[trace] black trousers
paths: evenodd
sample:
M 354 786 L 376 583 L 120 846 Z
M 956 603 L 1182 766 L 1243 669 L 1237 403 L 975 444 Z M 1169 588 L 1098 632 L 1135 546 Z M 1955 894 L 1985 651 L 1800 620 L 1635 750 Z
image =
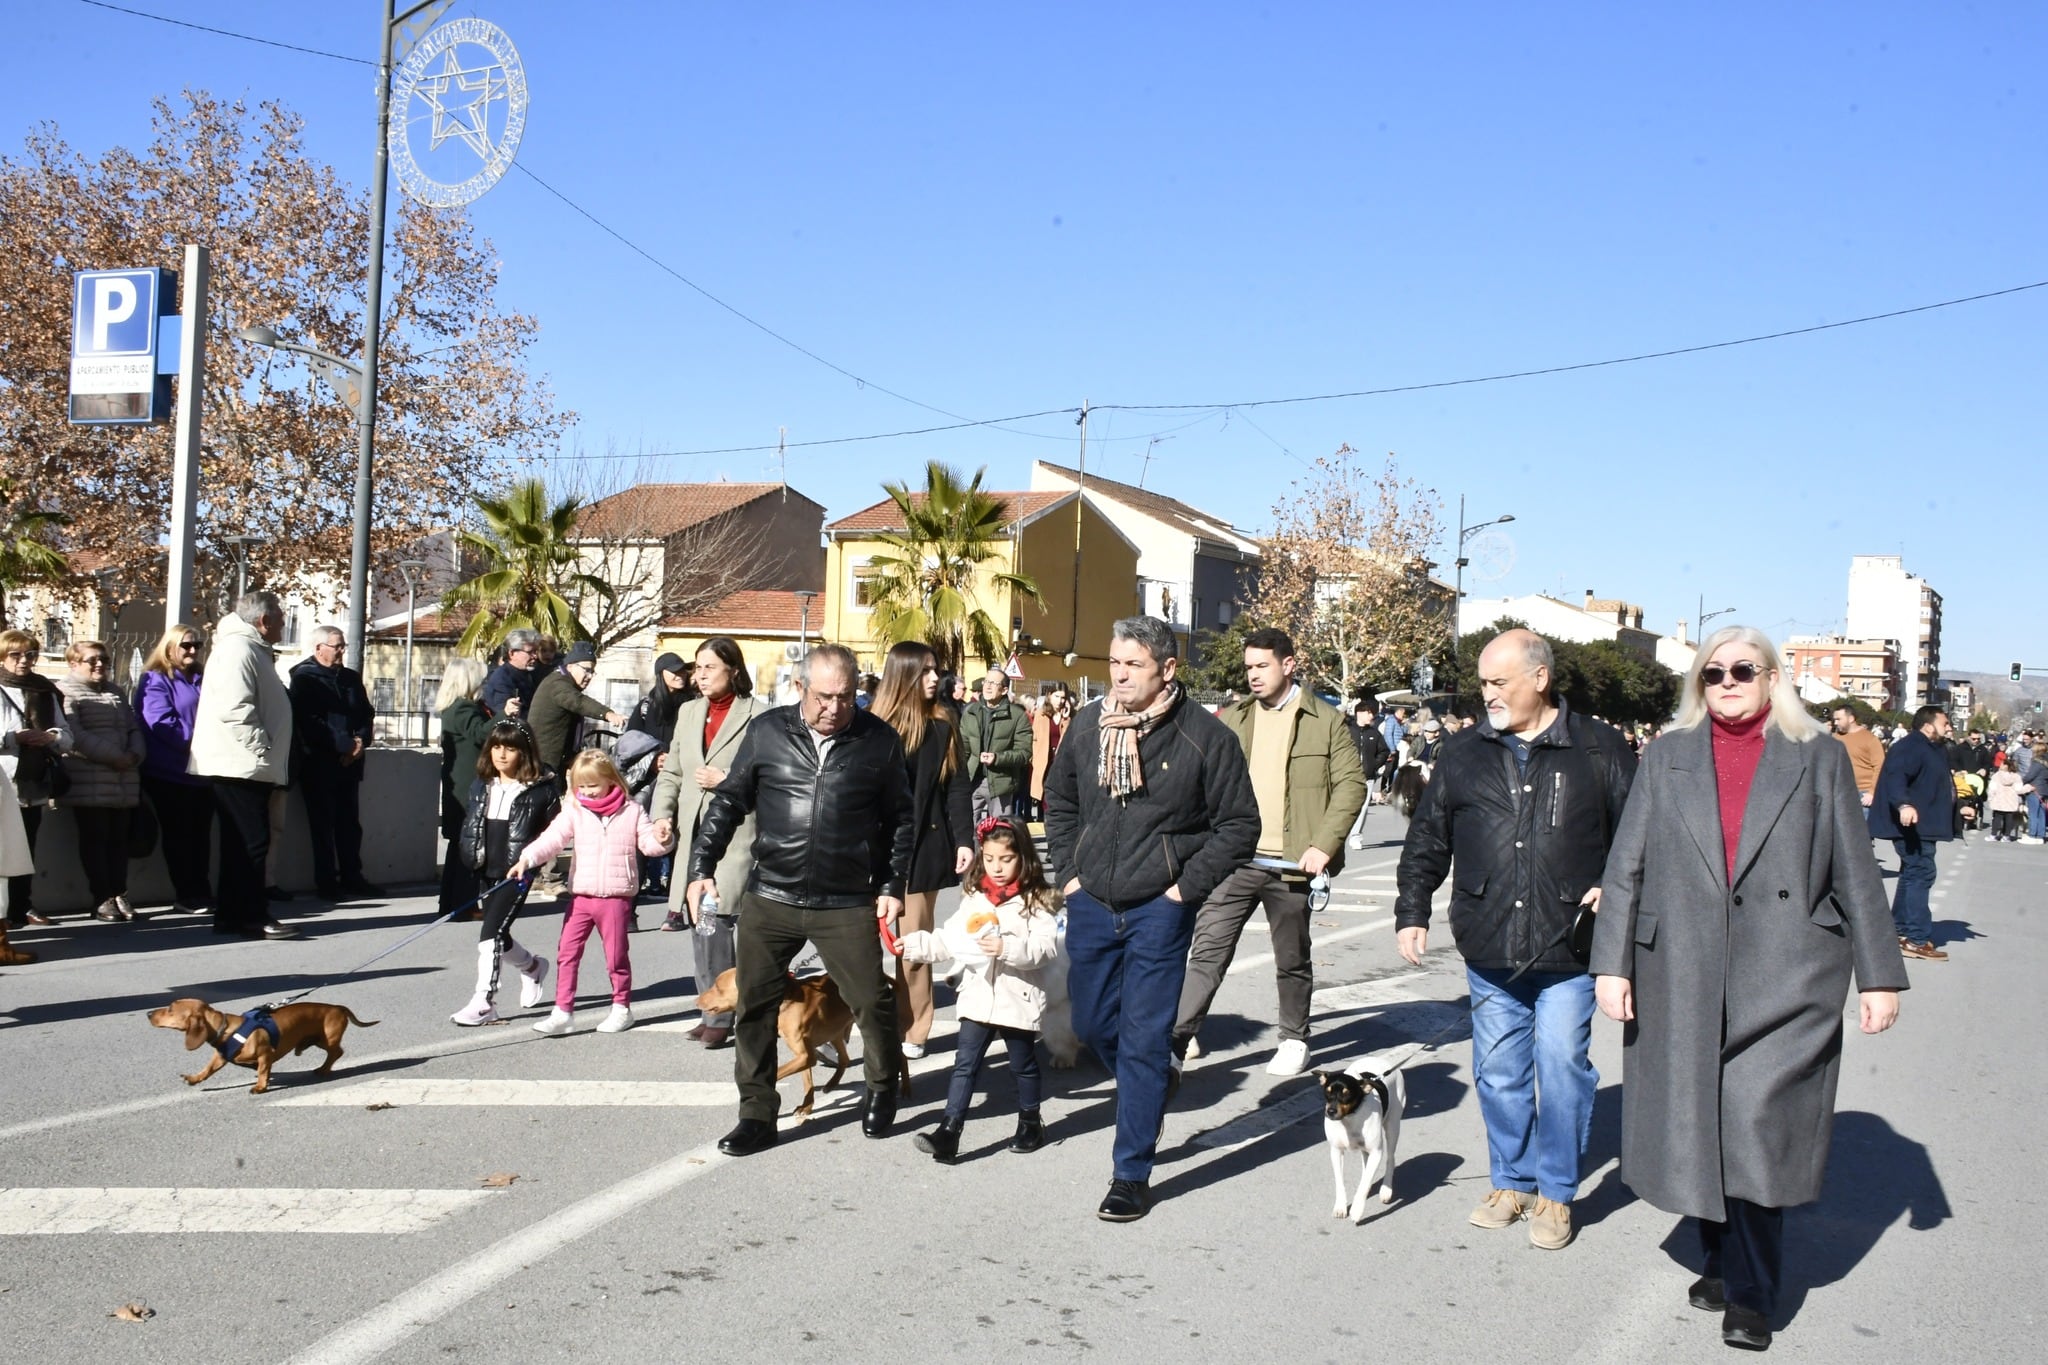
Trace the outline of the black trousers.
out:
M 32 896 L 35 873 L 29 872 L 8 878 L 9 898 L 7 912 L 10 922 L 19 924 L 33 908 Z M 33 856 L 44 807 L 39 805 L 23 806 L 20 811 L 29 848 Z
M 210 836 L 214 819 L 214 805 L 207 785 L 174 782 L 145 774 L 142 778 L 143 789 L 158 818 L 161 849 L 177 902 L 189 908 L 207 908 L 212 900 Z
M 219 884 L 213 907 L 214 929 L 224 932 L 246 932 L 260 928 L 271 919 L 265 894 L 265 867 L 270 841 L 268 802 L 272 785 L 247 780 L 218 778 L 212 784 L 213 799 L 219 818 Z
M 901 1057 L 892 986 L 883 971 L 881 947 L 874 910 L 866 905 L 834 909 L 805 909 L 749 893 L 742 895 L 736 932 L 737 1020 L 735 1030 L 735 1077 L 740 1093 L 740 1118 L 773 1122 L 780 1106 L 774 1077 L 778 1066 L 777 1024 L 788 968 L 807 940 L 812 942 L 860 1027 L 866 1084 L 873 1091 L 894 1087 Z
M 132 808 L 74 807 L 78 858 L 87 882 L 90 896 L 96 906 L 113 897 L 125 894 L 128 880 L 128 840 L 133 818 Z
M 316 887 L 325 891 L 344 883 L 362 880 L 361 852 L 362 836 L 359 809 L 361 767 L 355 764 L 345 768 L 330 762 L 307 761 L 300 770 L 299 783 L 308 818 Z
M 1722 1280 L 1727 1303 L 1769 1316 L 1775 1313 L 1782 1277 L 1783 1209 L 1760 1206 L 1745 1200 L 1727 1198 L 1723 1222 L 1697 1220 L 1705 1260 L 1704 1275 Z

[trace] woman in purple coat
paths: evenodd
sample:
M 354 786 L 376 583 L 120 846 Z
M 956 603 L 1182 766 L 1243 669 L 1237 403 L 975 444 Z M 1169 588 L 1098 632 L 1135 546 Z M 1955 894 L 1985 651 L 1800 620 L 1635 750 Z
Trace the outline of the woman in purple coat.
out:
M 136 691 L 136 708 L 143 726 L 147 753 L 140 773 L 143 789 L 157 814 L 165 863 L 175 891 L 174 911 L 200 913 L 212 906 L 209 855 L 213 808 L 206 779 L 188 772 L 193 723 L 199 696 L 204 635 L 197 628 L 180 623 L 167 631 L 150 657 Z

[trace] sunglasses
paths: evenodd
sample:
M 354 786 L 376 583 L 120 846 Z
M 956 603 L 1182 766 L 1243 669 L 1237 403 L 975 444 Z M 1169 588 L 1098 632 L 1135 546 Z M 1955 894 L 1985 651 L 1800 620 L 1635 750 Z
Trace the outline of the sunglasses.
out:
M 1710 665 L 1702 669 L 1700 676 L 1706 686 L 1720 686 L 1728 677 L 1740 684 L 1750 684 L 1766 671 L 1758 665 L 1745 661 L 1724 668 L 1719 665 Z

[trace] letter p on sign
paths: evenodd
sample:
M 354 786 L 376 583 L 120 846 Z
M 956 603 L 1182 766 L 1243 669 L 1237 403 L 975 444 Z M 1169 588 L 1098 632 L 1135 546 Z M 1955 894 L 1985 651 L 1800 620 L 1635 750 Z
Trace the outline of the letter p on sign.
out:
M 90 281 L 94 296 L 91 314 L 91 336 L 90 349 L 95 352 L 110 351 L 109 332 L 115 325 L 129 320 L 134 316 L 138 302 L 138 292 L 133 279 L 120 276 L 100 276 Z

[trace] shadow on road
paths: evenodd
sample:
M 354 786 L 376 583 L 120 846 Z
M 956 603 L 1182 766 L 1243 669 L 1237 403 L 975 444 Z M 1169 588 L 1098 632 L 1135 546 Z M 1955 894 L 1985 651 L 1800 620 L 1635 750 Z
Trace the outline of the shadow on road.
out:
M 1952 919 L 1932 921 L 1932 940 L 1938 945 L 1947 943 L 1971 941 L 1988 937 L 1975 930 L 1968 921 Z
M 299 990 L 322 988 L 336 983 L 326 974 L 295 973 L 209 980 L 167 986 L 159 990 L 124 995 L 11 1006 L 8 1012 L 20 1027 L 131 1013 L 143 1024 L 146 1012 L 181 998 L 197 998 L 222 1009 L 285 996 Z M 375 978 L 405 977 L 433 972 L 439 968 L 394 968 L 362 974 L 349 982 Z

